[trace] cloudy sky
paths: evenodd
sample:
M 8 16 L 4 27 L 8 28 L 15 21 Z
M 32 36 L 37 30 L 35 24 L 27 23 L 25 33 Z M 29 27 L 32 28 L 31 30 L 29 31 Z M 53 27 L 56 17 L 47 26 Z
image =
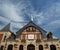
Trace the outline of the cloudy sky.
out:
M 11 30 L 15 32 L 21 28 L 25 25 L 31 20 L 31 15 L 34 19 L 33 22 L 37 24 L 39 26 L 46 30 L 47 32 L 51 31 L 53 34 L 55 36 L 59 38 L 60 38 L 60 0 L 0 0 L 0 29 L 1 29 L 9 23 L 11 23 Z

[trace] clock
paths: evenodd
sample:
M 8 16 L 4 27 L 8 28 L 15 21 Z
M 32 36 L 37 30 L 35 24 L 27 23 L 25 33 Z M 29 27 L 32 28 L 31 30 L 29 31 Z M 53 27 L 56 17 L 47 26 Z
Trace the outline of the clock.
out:
M 34 35 L 33 34 L 29 34 L 28 37 L 28 39 L 34 39 Z

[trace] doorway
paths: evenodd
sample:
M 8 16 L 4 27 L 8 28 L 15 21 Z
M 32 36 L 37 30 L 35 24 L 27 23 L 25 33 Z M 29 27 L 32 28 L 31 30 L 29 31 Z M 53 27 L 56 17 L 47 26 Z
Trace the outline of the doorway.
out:
M 39 50 L 43 50 L 43 46 L 41 45 L 39 45 Z
M 35 46 L 32 44 L 31 44 L 27 46 L 27 50 L 35 50 Z
M 23 50 L 23 45 L 20 45 L 19 48 L 19 50 Z
M 50 45 L 50 50 L 56 50 L 56 46 L 54 45 Z
M 8 50 L 13 50 L 13 45 L 10 44 L 7 49 Z

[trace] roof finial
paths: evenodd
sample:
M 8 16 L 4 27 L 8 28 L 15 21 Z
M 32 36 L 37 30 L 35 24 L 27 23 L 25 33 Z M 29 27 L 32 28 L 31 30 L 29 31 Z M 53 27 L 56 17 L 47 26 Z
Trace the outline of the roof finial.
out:
M 34 20 L 32 15 L 31 17 L 31 21 L 33 21 Z

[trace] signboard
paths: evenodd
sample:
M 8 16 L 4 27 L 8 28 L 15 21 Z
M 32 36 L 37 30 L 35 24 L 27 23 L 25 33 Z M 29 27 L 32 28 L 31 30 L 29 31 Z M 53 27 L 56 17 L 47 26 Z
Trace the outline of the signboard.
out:
M 28 37 L 28 39 L 34 39 L 34 35 L 33 34 L 29 34 Z

